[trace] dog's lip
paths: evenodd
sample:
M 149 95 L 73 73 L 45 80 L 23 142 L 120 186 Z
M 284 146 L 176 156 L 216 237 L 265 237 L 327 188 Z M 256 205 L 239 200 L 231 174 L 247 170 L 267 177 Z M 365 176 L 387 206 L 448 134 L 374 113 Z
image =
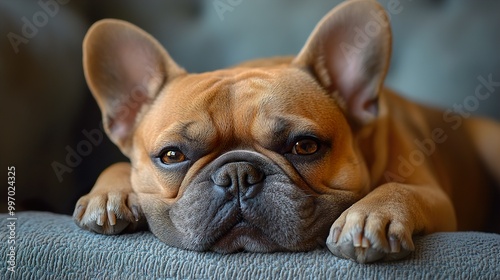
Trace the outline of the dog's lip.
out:
M 276 251 L 281 248 L 264 235 L 261 230 L 245 222 L 241 222 L 222 235 L 220 239 L 218 239 L 212 247 L 211 250 L 221 253 L 231 253 L 243 251 L 260 252 L 267 252 Z

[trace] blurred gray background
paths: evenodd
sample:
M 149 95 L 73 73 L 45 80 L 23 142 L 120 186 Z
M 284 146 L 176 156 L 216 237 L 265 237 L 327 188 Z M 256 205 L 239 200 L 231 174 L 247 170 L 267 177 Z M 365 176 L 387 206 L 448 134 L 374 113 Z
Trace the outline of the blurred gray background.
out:
M 16 166 L 16 210 L 43 210 L 70 214 L 78 197 L 88 192 L 101 171 L 113 162 L 125 159 L 103 134 L 100 125 L 100 113 L 87 88 L 82 71 L 81 43 L 86 31 L 94 21 L 108 17 L 124 19 L 141 27 L 155 36 L 166 48 L 177 63 L 191 72 L 202 72 L 233 65 L 248 59 L 278 55 L 292 55 L 298 52 L 317 22 L 340 0 L 227 0 L 97 1 L 55 0 L 21 1 L 0 0 L 0 163 L 3 182 L 7 181 L 7 166 Z M 476 0 L 380 0 L 383 5 L 392 7 L 391 19 L 394 41 L 392 62 L 386 85 L 414 100 L 447 109 L 470 100 L 480 82 L 479 76 L 500 83 L 500 1 Z M 500 87 L 494 88 L 490 97 L 474 105 L 471 113 L 500 119 Z M 1 213 L 6 211 L 7 184 L 0 193 Z

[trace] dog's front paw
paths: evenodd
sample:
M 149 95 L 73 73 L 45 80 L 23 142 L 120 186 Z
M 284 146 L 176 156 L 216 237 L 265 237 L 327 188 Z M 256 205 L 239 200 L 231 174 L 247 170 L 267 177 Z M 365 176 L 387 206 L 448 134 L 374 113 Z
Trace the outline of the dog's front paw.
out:
M 361 205 L 355 204 L 344 212 L 334 223 L 331 228 L 327 241 L 327 245 L 331 252 L 339 257 L 351 259 L 361 263 L 367 263 L 382 260 L 388 261 L 400 259 L 405 257 L 414 250 L 414 246 L 412 238 L 412 227 L 405 218 L 404 213 L 393 211 L 395 209 L 385 209 L 383 207 L 366 207 L 366 205 Z
M 73 217 L 77 225 L 84 229 L 103 234 L 117 234 L 123 231 L 128 227 L 132 229 L 136 228 L 143 214 L 135 193 L 130 193 L 118 191 L 106 193 L 88 194 L 80 198 L 76 205 Z

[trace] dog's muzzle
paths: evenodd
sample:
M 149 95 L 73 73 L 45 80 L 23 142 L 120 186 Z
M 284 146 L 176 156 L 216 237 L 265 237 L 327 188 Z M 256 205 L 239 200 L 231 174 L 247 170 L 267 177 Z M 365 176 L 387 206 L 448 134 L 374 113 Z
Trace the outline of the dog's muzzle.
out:
M 316 197 L 309 195 L 276 163 L 264 155 L 251 151 L 228 151 L 199 170 L 176 202 L 165 207 L 152 207 L 144 212 L 149 216 L 151 231 L 169 245 L 199 251 L 211 250 L 226 253 L 244 250 L 256 252 L 289 251 L 312 249 L 318 245 L 318 238 L 324 239 L 332 222 L 326 214 L 331 214 L 332 210 L 319 206 L 332 204 L 317 203 Z M 159 208 L 165 209 L 160 213 Z

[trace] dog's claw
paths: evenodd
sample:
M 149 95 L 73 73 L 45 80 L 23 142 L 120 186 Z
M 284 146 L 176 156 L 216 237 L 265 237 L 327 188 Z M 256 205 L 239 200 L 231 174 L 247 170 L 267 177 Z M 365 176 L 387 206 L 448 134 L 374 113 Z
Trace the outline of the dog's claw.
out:
M 81 220 L 82 217 L 85 211 L 84 212 L 84 208 L 83 205 L 78 205 L 78 203 L 74 211 L 73 216 L 75 219 L 80 220 Z
M 356 232 L 353 237 L 353 246 L 356 247 L 360 247 L 362 246 L 363 236 L 362 232 Z
M 341 231 L 340 228 L 334 228 L 333 233 L 329 239 L 330 239 L 329 242 L 335 244 L 338 242 Z
M 365 237 L 363 237 L 361 247 L 367 249 L 365 248 L 369 248 L 370 246 L 370 241 Z
M 117 225 L 116 224 L 116 217 L 115 213 L 111 210 L 108 210 L 107 214 L 108 216 L 108 221 L 111 226 Z
M 131 211 L 133 215 L 136 222 L 138 222 L 140 218 L 139 209 L 139 207 L 135 205 L 134 204 L 131 208 Z
M 98 215 L 96 222 L 97 225 L 102 226 L 104 225 L 104 218 L 102 214 L 100 215 Z
M 391 253 L 399 253 L 401 250 L 401 245 L 400 241 L 394 236 L 392 234 L 389 238 L 389 242 L 391 250 Z

